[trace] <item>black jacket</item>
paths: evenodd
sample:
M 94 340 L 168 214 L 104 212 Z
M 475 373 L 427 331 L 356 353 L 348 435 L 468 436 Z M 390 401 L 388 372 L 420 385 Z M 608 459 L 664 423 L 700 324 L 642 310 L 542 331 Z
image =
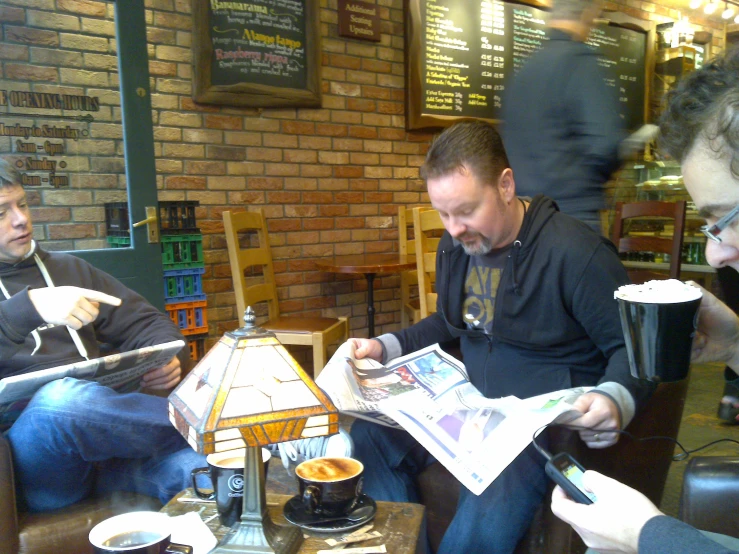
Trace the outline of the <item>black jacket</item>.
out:
M 612 243 L 596 234 L 584 224 L 559 212 L 552 200 L 540 195 L 532 200 L 501 277 L 496 299 L 492 335 L 466 328 L 462 319 L 463 289 L 470 257 L 445 232 L 437 252 L 437 312 L 406 329 L 394 334 L 399 341 L 404 355 L 435 342 L 443 343 L 459 337 L 464 361 L 471 381 L 487 398 L 511 395 L 524 398 L 575 386 L 590 386 L 605 382 L 618 382 L 630 392 L 638 409 L 652 392 L 652 386 L 631 377 L 614 291 L 629 279 Z
M 603 185 L 619 166 L 618 147 L 626 135 L 618 113 L 619 106 L 615 89 L 607 87 L 604 80 L 605 72 L 598 64 L 599 53 L 585 44 L 574 40 L 561 30 L 549 29 L 549 39 L 524 65 L 507 85 L 503 105 L 503 138 L 506 151 L 515 176 L 518 194 L 528 196 L 541 193 L 554 199 L 563 212 L 580 218 L 604 208 Z

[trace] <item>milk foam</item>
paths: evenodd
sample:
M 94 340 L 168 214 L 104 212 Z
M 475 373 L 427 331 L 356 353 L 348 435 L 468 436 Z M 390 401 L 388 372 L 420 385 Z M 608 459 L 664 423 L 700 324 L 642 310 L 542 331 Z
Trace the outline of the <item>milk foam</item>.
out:
M 702 291 L 698 288 L 675 279 L 670 279 L 666 280 L 655 280 L 640 284 L 624 285 L 614 292 L 614 298 L 632 302 L 665 304 L 686 302 L 698 299 L 702 297 Z

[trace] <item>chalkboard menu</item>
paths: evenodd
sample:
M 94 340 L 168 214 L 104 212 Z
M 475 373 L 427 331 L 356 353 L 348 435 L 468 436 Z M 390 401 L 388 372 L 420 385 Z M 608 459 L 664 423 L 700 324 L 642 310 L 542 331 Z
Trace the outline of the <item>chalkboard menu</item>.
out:
M 293 106 L 320 107 L 320 53 L 318 32 L 318 0 L 251 0 L 247 2 L 222 0 L 203 0 L 194 3 L 194 46 L 195 54 L 194 97 L 197 102 L 261 107 L 272 106 Z
M 474 4 L 461 0 L 409 0 L 406 35 L 407 113 L 407 129 L 417 129 L 447 126 L 461 118 L 479 118 L 496 121 L 499 117 L 507 80 L 548 40 L 545 27 L 550 13 L 534 6 L 494 0 L 484 0 Z M 587 43 L 604 54 L 600 63 L 604 67 L 607 85 L 617 89 L 621 116 L 627 128 L 634 129 L 644 124 L 647 110 L 646 93 L 649 82 L 647 75 L 650 32 L 650 24 L 614 12 L 609 24 L 596 26 Z M 542 91 L 543 101 L 547 91 Z

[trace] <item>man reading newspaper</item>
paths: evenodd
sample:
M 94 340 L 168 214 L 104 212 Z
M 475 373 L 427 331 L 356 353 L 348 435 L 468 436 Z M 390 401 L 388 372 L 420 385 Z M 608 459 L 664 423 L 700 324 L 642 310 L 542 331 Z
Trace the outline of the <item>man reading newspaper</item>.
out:
M 190 484 L 190 470 L 204 465 L 204 458 L 193 451 L 168 420 L 166 398 L 138 393 L 120 394 L 95 382 L 66 378 L 43 385 L 5 435 L 11 447 L 19 501 L 31 512 L 59 509 L 100 491 L 123 490 L 142 492 L 165 502 Z M 0 349 L 0 378 L 98 357 L 101 341 L 123 351 L 184 338 L 168 317 L 112 277 L 69 254 L 43 252 L 34 241 L 28 202 L 18 174 L 8 162 L 0 160 Z M 141 384 L 152 389 L 172 389 L 180 379 L 182 364 L 188 361 L 187 349 L 164 366 L 148 371 Z
M 369 357 L 383 362 L 434 343 L 442 343 L 458 338 L 471 383 L 490 399 L 512 395 L 525 398 L 571 387 L 596 385 L 592 391 L 579 397 L 573 406 L 583 415 L 571 423 L 593 429 L 580 432 L 580 436 L 591 448 L 604 448 L 617 442 L 618 435 L 608 431 L 625 427 L 652 390 L 631 377 L 614 291 L 629 280 L 612 244 L 582 223 L 559 212 L 553 201 L 540 195 L 532 199 L 516 197 L 514 177 L 498 133 L 488 123 L 472 122 L 453 125 L 434 140 L 421 170 L 433 207 L 439 211 L 446 230 L 437 250 L 437 312 L 406 329 L 374 339 L 354 339 L 356 358 Z M 527 529 L 547 489 L 543 457 L 530 445 L 478 496 L 463 488 L 454 518 L 438 550 L 444 554 L 511 554 Z M 415 476 L 434 460 L 408 433 L 356 419 L 351 430 L 358 458 L 365 464 L 365 492 L 379 500 L 418 502 Z

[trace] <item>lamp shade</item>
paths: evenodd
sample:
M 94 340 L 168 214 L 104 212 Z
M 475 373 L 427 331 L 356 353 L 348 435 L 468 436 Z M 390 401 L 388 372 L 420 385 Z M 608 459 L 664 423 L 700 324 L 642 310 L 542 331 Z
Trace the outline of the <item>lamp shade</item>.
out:
M 292 440 L 334 434 L 338 432 L 338 410 L 279 342 L 273 334 L 253 325 L 253 313 L 249 316 L 250 308 L 246 316 L 247 326 L 225 334 L 169 396 L 169 420 L 196 451 L 206 454 L 250 446 L 255 447 Z

